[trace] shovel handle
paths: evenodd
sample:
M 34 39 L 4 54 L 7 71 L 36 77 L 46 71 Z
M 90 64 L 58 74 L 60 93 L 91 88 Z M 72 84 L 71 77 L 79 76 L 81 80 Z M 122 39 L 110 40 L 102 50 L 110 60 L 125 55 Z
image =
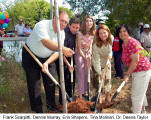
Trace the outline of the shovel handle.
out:
M 97 110 L 96 109 L 98 103 L 101 93 L 102 85 L 102 81 L 100 81 L 99 88 L 97 95 L 97 96 L 94 106 L 94 112 L 96 113 Z
M 71 73 L 71 81 L 73 84 L 73 70 Z M 71 58 L 71 65 L 73 68 L 73 55 Z
M 72 101 L 74 98 L 74 92 L 73 88 L 74 90 L 73 81 L 73 70 L 71 73 L 71 81 L 72 93 Z M 71 58 L 71 65 L 73 68 L 73 55 Z
M 116 97 L 124 86 L 126 82 L 124 80 L 114 94 L 111 99 L 111 102 L 113 102 Z
M 120 92 L 123 87 L 124 86 L 126 82 L 124 81 L 123 81 L 117 90 L 117 92 Z
M 90 75 L 90 69 L 88 69 L 88 100 L 90 100 L 90 78 L 91 80 Z
M 21 43 L 22 45 L 28 52 L 38 64 L 42 69 L 42 64 L 30 50 L 22 41 Z M 54 82 L 55 85 L 58 85 L 59 84 L 55 79 L 50 73 L 49 71 L 46 71 L 46 73 L 50 79 Z

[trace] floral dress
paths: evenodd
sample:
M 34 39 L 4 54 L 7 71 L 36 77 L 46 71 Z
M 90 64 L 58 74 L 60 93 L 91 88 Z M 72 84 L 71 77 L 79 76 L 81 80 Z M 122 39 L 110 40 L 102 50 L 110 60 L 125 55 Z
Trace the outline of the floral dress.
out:
M 76 49 L 75 60 L 77 71 L 78 88 L 79 95 L 81 95 L 87 92 L 88 88 L 88 72 L 87 63 L 85 59 L 81 56 L 77 48 Z M 84 35 L 80 32 L 78 32 L 79 37 L 80 35 L 81 45 L 81 49 L 84 54 L 85 57 L 87 58 L 91 56 L 91 47 L 93 42 L 94 36 L 88 36 Z

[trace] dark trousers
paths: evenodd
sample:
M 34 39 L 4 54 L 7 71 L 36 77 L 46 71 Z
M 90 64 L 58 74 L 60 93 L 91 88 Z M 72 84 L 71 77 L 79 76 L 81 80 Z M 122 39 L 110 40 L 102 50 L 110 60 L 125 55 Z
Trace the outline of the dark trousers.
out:
M 41 76 L 42 74 L 44 89 L 45 89 L 46 99 L 47 108 L 52 107 L 56 105 L 55 102 L 55 85 L 47 75 L 41 71 L 41 69 L 37 63 L 35 61 L 23 47 L 22 54 L 22 65 L 25 71 L 26 75 L 28 91 L 30 100 L 31 110 L 35 111 L 36 112 L 41 112 L 42 110 L 41 90 L 40 74 Z M 54 77 L 55 73 L 54 68 L 55 64 L 54 63 L 49 65 L 49 70 L 50 72 Z M 39 62 L 43 63 L 48 59 L 46 58 L 42 58 L 36 57 L 41 61 Z
M 72 82 L 71 84 L 71 74 L 67 66 L 67 64 L 66 66 L 64 62 L 64 74 L 65 88 L 66 91 L 70 98 L 71 96 L 72 98 L 72 90 L 73 89 L 73 93 L 74 92 L 75 82 L 75 70 L 73 73 L 73 83 Z M 56 63 L 56 68 L 58 76 L 59 84 L 60 82 L 60 78 L 59 63 L 59 59 L 57 59 L 55 63 Z M 61 89 L 59 89 L 59 103 L 62 104 L 62 96 Z M 68 60 L 69 64 L 71 60 L 69 57 Z M 72 88 L 72 83 L 73 84 L 73 86 L 73 88 Z
M 0 56 L 2 53 L 2 49 L 4 49 L 0 47 Z
M 114 66 L 116 73 L 117 76 L 123 78 L 123 67 L 122 56 L 122 52 L 115 52 L 113 53 L 114 59 Z
M 3 45 L 3 41 L 0 41 L 0 56 L 2 53 Z

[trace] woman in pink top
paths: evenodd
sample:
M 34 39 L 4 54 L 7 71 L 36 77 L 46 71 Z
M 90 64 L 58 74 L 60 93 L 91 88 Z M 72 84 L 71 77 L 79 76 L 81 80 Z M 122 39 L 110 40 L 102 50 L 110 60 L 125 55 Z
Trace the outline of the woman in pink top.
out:
M 148 60 L 146 56 L 144 57 L 139 51 L 143 49 L 138 41 L 130 36 L 130 32 L 128 26 L 125 24 L 124 24 L 120 26 L 118 35 L 123 41 L 123 46 L 122 44 L 123 50 L 122 59 L 125 64 L 127 65 L 128 69 L 125 75 L 124 76 L 124 81 L 128 82 L 130 75 L 132 75 L 132 89 L 131 93 L 132 105 L 132 112 L 135 113 L 143 113 L 145 110 L 145 106 L 149 106 L 148 105 L 146 97 L 146 92 L 148 87 L 149 81 L 151 77 L 151 64 Z
M 87 64 L 91 57 L 91 48 L 93 41 L 96 28 L 96 26 L 95 22 L 92 17 L 88 15 L 89 16 L 86 16 L 82 25 L 81 31 L 79 33 L 78 31 L 77 38 L 77 45 L 76 49 L 75 62 L 77 67 L 77 71 L 78 87 L 78 92 L 81 99 L 82 97 L 82 95 L 87 94 L 88 88 L 88 68 Z

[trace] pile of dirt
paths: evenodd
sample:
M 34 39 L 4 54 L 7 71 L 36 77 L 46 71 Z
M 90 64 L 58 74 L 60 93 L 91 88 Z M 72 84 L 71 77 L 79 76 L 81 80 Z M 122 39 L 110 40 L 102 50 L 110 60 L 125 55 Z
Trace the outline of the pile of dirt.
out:
M 76 98 L 76 100 L 71 102 L 67 104 L 68 113 L 93 113 L 93 110 L 92 112 L 90 108 L 93 106 L 94 103 L 86 100 L 84 100 L 80 98 Z M 57 106 L 59 110 L 63 111 L 63 109 L 61 105 L 59 105 Z M 52 111 L 48 111 L 48 113 L 57 113 L 53 111 Z
M 69 102 L 67 106 L 68 108 L 68 113 L 93 113 L 90 108 L 92 107 L 94 103 L 89 101 L 84 100 L 80 98 L 77 98 L 76 100 L 70 103 Z
M 93 113 L 95 112 L 90 109 L 94 107 L 94 102 L 89 101 L 81 99 L 82 98 L 77 98 L 76 100 L 71 102 L 67 104 L 68 113 Z M 98 104 L 97 109 L 98 110 L 102 109 L 101 108 L 105 109 L 110 107 L 114 104 L 113 103 L 109 103 L 111 104 L 104 102 L 102 103 L 104 104 Z M 57 108 L 63 111 L 63 109 L 61 105 L 60 105 L 56 107 L 59 107 Z M 54 111 L 49 111 L 49 113 L 54 113 Z
M 115 105 L 115 102 L 113 102 L 109 103 L 105 101 L 104 100 L 102 104 L 98 104 L 97 109 L 97 110 L 109 108 L 113 106 L 114 103 Z

